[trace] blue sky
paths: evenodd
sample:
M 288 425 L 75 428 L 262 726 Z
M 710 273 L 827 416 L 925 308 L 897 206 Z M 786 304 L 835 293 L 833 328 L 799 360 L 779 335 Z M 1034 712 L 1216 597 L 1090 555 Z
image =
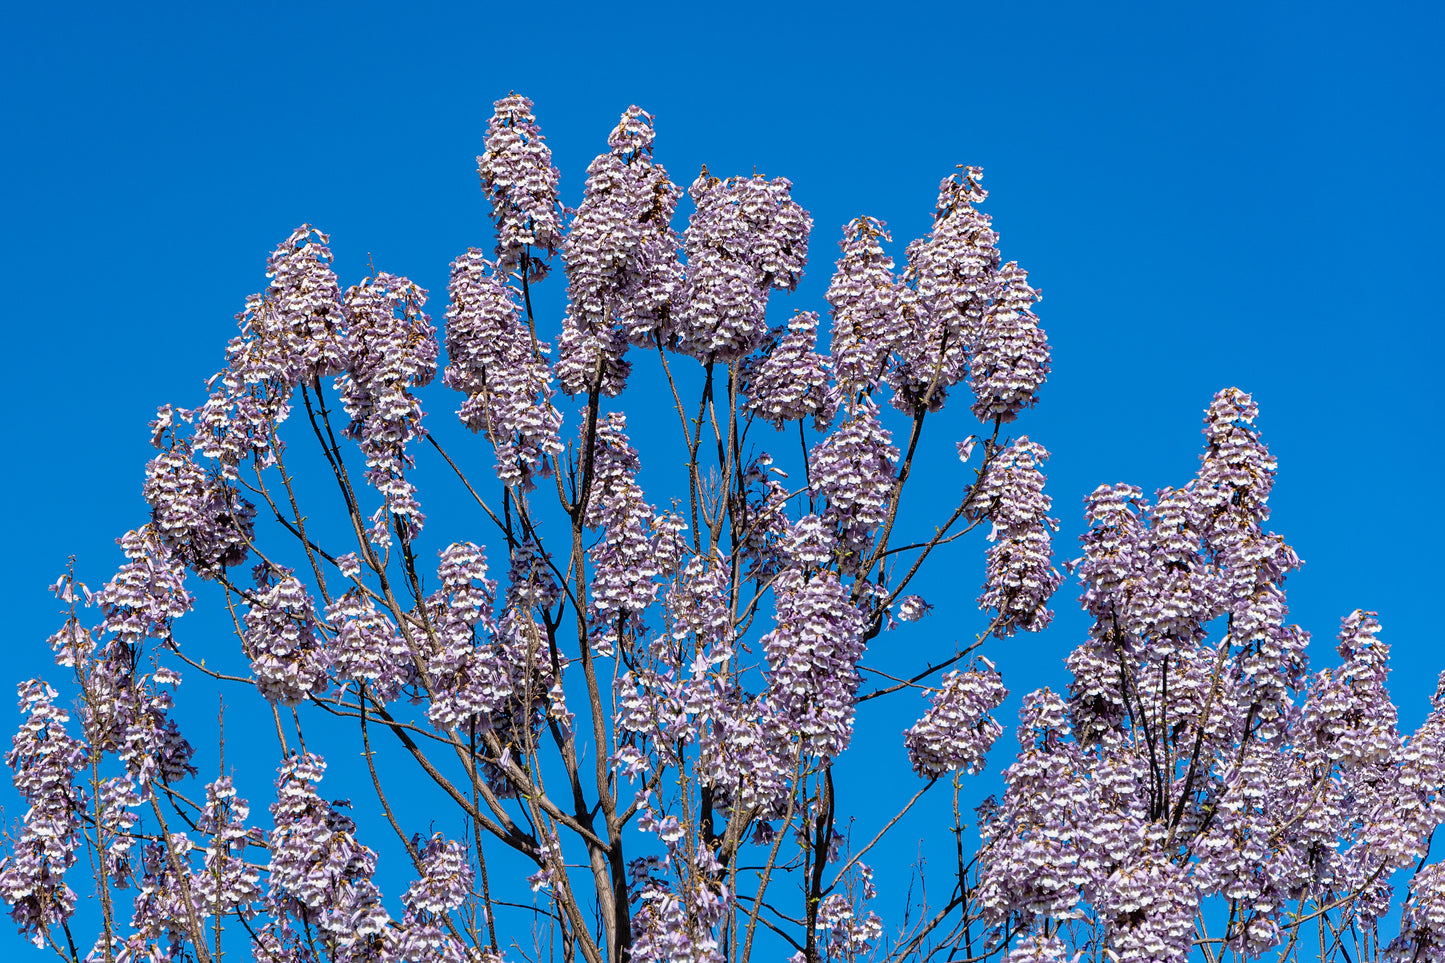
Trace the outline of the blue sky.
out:
M 6 113 L 4 262 L 12 279 L 4 302 L 3 409 L 10 411 L 11 547 L 0 560 L 10 612 L 6 661 L 15 680 L 53 671 L 44 642 L 60 618 L 45 588 L 75 553 L 84 580 L 100 585 L 119 559 L 112 539 L 145 520 L 139 488 L 155 406 L 199 402 L 246 295 L 262 287 L 265 255 L 302 221 L 330 232 L 343 285 L 367 274 L 367 258 L 432 290 L 434 319 L 443 314 L 447 263 L 469 246 L 492 243 L 474 168 L 492 101 L 514 90 L 533 98 L 571 205 L 580 198 L 583 171 L 623 109 L 634 102 L 656 115 L 656 156 L 684 186 L 705 161 L 714 173 L 786 176 L 815 219 L 809 271 L 797 294 L 773 300 L 774 324 L 798 307 L 820 309 L 844 222 L 865 212 L 888 221 L 900 260 L 905 242 L 926 231 L 938 182 L 961 163 L 983 166 L 1004 258 L 1018 260 L 1046 297 L 1038 309 L 1054 349 L 1054 375 L 1018 428 L 1047 447 L 1060 559 L 1074 555 L 1084 496 L 1100 482 L 1183 485 L 1198 463 L 1201 413 L 1216 389 L 1235 384 L 1255 394 L 1265 438 L 1281 462 L 1272 523 L 1308 562 L 1288 584 L 1293 617 L 1315 634 L 1315 664 L 1329 664 L 1339 619 L 1356 607 L 1378 610 L 1396 661 L 1392 685 L 1406 727 L 1419 723 L 1444 662 L 1438 626 L 1442 419 L 1441 324 L 1441 18 L 1434 4 L 1134 4 L 629 6 L 625 15 L 595 5 L 249 4 L 11 6 L 4 15 Z M 1060 617 L 1047 633 L 988 646 L 1015 695 L 1002 720 L 1011 730 L 1019 693 L 1065 682 L 1061 660 L 1085 630 L 1071 582 L 1055 598 Z M 956 555 L 961 583 L 932 583 L 939 610 L 906 644 L 943 646 L 972 632 L 978 542 Z M 890 714 L 871 749 L 901 753 Z M 433 394 L 432 419 L 449 420 L 453 399 Z M 951 498 L 957 477 L 928 480 Z M 7 818 L 21 814 L 6 789 Z

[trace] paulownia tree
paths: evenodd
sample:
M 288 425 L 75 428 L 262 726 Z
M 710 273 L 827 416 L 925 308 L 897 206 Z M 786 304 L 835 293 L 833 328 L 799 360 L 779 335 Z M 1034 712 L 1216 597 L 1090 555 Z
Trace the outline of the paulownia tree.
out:
M 1265 523 L 1276 464 L 1260 440 L 1249 395 L 1226 388 L 1208 406 L 1199 474 L 1150 498 L 1131 485 L 1100 486 L 1089 498 L 1082 556 L 1070 563 L 1094 627 L 1068 658 L 1068 689 L 1027 695 L 1004 794 L 979 808 L 980 844 L 967 855 L 961 815 L 936 829 L 950 879 L 893 926 L 876 915 L 870 856 L 898 819 L 865 840 L 840 833 L 849 805 L 834 785 L 862 700 L 926 696 L 918 722 L 893 744 L 918 774 L 893 811 L 984 769 L 1006 689 L 979 645 L 1046 627 L 1057 586 L 1041 444 L 1009 433 L 1050 370 L 1027 273 L 999 255 L 976 168 L 943 180 L 931 229 L 894 264 L 884 223 L 864 216 L 846 225 L 824 319 L 808 310 L 770 327 L 769 294 L 798 286 L 812 225 L 784 178 L 698 176 L 686 193 L 693 210 L 680 236 L 672 225 L 683 193 L 654 158 L 652 117 L 629 107 L 588 172 L 581 206 L 568 211 L 528 99 L 497 101 L 478 168 L 497 228 L 492 256 L 472 248 L 453 261 L 441 344 L 417 284 L 383 272 L 341 289 L 324 233 L 303 224 L 269 258 L 266 290 L 247 299 L 222 369 L 198 408 L 160 408 L 143 488 L 151 519 L 119 540 L 126 563 L 94 594 L 68 572 L 54 587 L 70 613 L 51 641 L 66 696 L 37 678 L 19 686 L 24 721 L 6 760 L 29 807 L 0 872 L 0 890 L 22 932 L 68 961 L 220 960 L 227 951 L 269 961 L 468 960 L 737 961 L 791 954 L 798 960 L 1180 961 L 1190 959 L 1445 960 L 1445 869 L 1424 862 L 1445 808 L 1445 690 L 1420 730 L 1404 738 L 1386 691 L 1387 650 L 1371 612 L 1344 618 L 1338 668 L 1309 673 L 1304 630 L 1288 623 L 1283 584 L 1300 559 Z M 859 662 L 881 633 L 930 609 L 910 588 L 924 563 L 974 528 L 988 533 L 976 640 L 901 677 L 865 676 Z M 227 773 L 199 788 L 193 750 L 174 720 L 182 672 L 265 702 L 274 721 L 275 796 L 267 817 L 252 812 Z M 905 540 L 902 512 L 925 429 L 949 402 L 972 409 L 958 480 L 929 479 L 926 503 L 957 493 L 919 539 Z M 632 396 L 675 411 L 672 505 L 649 500 L 623 411 Z M 414 480 L 420 458 L 447 470 L 491 546 L 432 538 Z M 339 803 L 304 729 L 355 733 L 366 763 L 362 825 Z M 425 426 L 418 391 L 435 377 L 445 348 L 442 379 L 479 444 L 449 453 Z M 398 782 L 431 784 L 464 831 L 422 837 L 423 818 L 392 806 Z M 198 650 L 176 624 L 200 598 L 226 608 L 235 654 Z M 393 833 L 412 863 L 405 888 L 385 902 L 369 831 Z M 532 295 L 560 260 L 567 282 L 560 327 L 546 329 Z M 73 881 L 84 853 L 97 909 L 78 913 Z M 1409 869 L 1399 924 L 1384 927 L 1399 869 Z M 324 501 L 297 479 L 312 466 L 327 477 Z

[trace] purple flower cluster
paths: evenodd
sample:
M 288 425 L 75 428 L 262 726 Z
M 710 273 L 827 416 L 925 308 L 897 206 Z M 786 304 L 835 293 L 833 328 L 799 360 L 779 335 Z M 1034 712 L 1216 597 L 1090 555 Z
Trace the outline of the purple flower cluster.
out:
M 203 867 L 192 875 L 190 886 L 198 902 L 208 914 L 244 910 L 261 897 L 258 867 L 243 859 L 248 847 L 259 841 L 259 831 L 245 826 L 251 810 L 246 800 L 238 797 L 230 777 L 221 777 L 206 786 L 206 805 L 197 821 L 197 829 L 210 837 L 204 849 Z
M 905 411 L 937 410 L 944 402 L 948 388 L 962 380 L 967 370 L 969 352 L 981 336 L 992 299 L 998 292 L 997 276 L 1000 259 L 996 246 L 998 235 L 991 229 L 991 219 L 974 208 L 988 196 L 980 184 L 982 169 L 971 167 L 942 181 L 930 235 L 912 242 L 907 249 L 907 278 L 920 306 L 898 343 L 899 362 L 888 378 L 897 393 L 894 404 Z
M 850 744 L 859 676 L 856 665 L 863 652 L 864 615 L 850 600 L 848 592 L 835 573 L 822 570 L 807 580 L 795 570 L 786 570 L 775 581 L 775 628 L 759 640 L 768 660 L 767 703 L 789 729 L 800 736 L 810 752 L 829 757 L 837 757 Z
M 517 304 L 499 269 L 474 248 L 452 262 L 445 342 L 449 363 L 443 375 L 444 384 L 468 396 L 457 414 L 471 430 L 483 432 L 496 448 L 496 472 L 502 483 L 531 489 L 533 475 L 550 475 L 548 459 L 562 452 L 558 433 L 563 417 L 551 403 L 551 374 L 545 359 L 549 346 L 537 341 L 527 325 L 520 320 Z
M 393 621 L 377 608 L 372 597 L 359 588 L 354 588 L 335 598 L 325 609 L 325 618 L 332 632 L 327 648 L 327 657 L 338 680 L 367 684 L 371 696 L 384 703 L 395 697 L 403 687 L 416 681 L 415 667 L 409 649 Z
M 1408 963 L 1445 958 L 1445 864 L 1438 863 L 1421 868 L 1412 881 L 1410 894 L 1404 905 L 1399 935 L 1388 945 L 1382 958 L 1383 963 Z
M 171 431 L 171 444 L 147 464 L 143 495 L 152 510 L 152 527 L 161 537 L 172 556 L 204 578 L 214 577 L 221 569 L 240 566 L 246 560 L 254 535 L 255 507 L 220 477 L 211 477 L 196 460 L 190 442 L 176 438 Z M 170 422 L 174 415 L 190 420 L 191 412 L 172 412 L 166 405 L 158 421 Z M 160 432 L 155 437 L 159 448 Z
M 911 290 L 894 276 L 894 260 L 884 252 L 883 243 L 892 241 L 882 221 L 862 216 L 845 225 L 841 256 L 826 295 L 832 309 L 831 359 L 838 401 L 849 407 L 859 394 L 871 393 L 885 377 L 893 350 L 902 349 L 902 342 L 910 328 L 908 320 L 917 316 L 918 306 Z
M 324 646 L 311 597 L 304 584 L 288 570 L 272 571 L 263 566 L 258 568 L 257 587 L 249 596 L 249 606 L 243 617 L 243 642 L 250 659 L 258 690 L 267 699 L 283 705 L 295 705 L 310 695 L 324 693 L 328 687 L 329 654 Z
M 890 432 L 880 423 L 877 406 L 868 398 L 863 398 L 848 420 L 811 449 L 809 456 L 809 470 L 813 493 L 827 501 L 822 517 L 824 524 L 836 536 L 842 571 L 856 571 L 864 559 L 875 530 L 887 519 L 889 498 L 895 482 L 894 471 L 899 455 L 898 449 L 892 445 Z
M 651 813 L 643 817 L 649 829 L 662 838 L 668 854 L 664 857 L 645 857 L 629 863 L 630 891 L 636 907 L 631 920 L 633 932 L 632 959 L 651 963 L 722 963 L 725 957 L 718 931 L 726 922 L 728 912 L 734 905 L 733 895 L 719 879 L 722 867 L 710 849 L 702 844 L 693 849 L 675 816 L 657 819 Z
M 969 363 L 969 381 L 976 398 L 971 410 L 982 421 L 1012 422 L 1020 411 L 1036 404 L 1039 389 L 1050 370 L 1050 354 L 1045 335 L 1031 307 L 1041 296 L 1027 284 L 1027 273 L 1010 261 L 998 271 L 993 299 L 985 315 L 981 329 L 974 340 Z
M 1002 727 L 989 713 L 1003 702 L 1008 693 L 993 665 L 983 659 L 983 667 L 974 666 L 966 671 L 952 671 L 945 675 L 923 718 L 905 733 L 904 741 L 914 770 L 921 776 L 937 777 L 948 771 L 963 771 L 973 775 L 981 770 L 987 753 L 1002 731 Z
M 593 565 L 589 619 L 601 633 L 609 632 L 619 615 L 642 613 L 656 598 L 658 589 L 655 579 L 670 571 L 680 558 L 683 545 L 677 535 L 684 527 L 675 514 L 658 516 L 635 479 L 641 464 L 625 433 L 626 421 L 621 413 L 611 413 L 597 423 L 592 487 L 585 507 L 584 520 L 589 527 L 602 529 L 602 539 L 587 551 Z
M 730 361 L 746 357 L 764 341 L 768 330 L 764 317 L 770 289 L 795 290 L 802 273 L 812 221 L 810 215 L 791 198 L 791 182 L 784 178 L 769 180 L 760 176 L 720 179 L 710 176 L 705 168 L 688 190 L 696 206 L 683 237 L 687 279 L 684 305 L 674 329 L 679 349 L 702 360 Z
M 496 228 L 496 257 L 504 272 L 523 271 L 531 280 L 539 280 L 547 274 L 546 262 L 532 250 L 553 253 L 562 243 L 561 213 L 557 193 L 559 173 L 551 162 L 551 152 L 536 124 L 532 101 L 520 95 L 512 94 L 495 102 L 486 137 L 485 152 L 476 158 L 483 191 L 487 194 Z
M 799 311 L 784 329 L 774 331 L 763 351 L 748 358 L 742 366 L 741 393 L 747 397 L 747 409 L 766 419 L 779 429 L 787 422 L 812 416 L 821 431 L 833 416 L 833 406 L 828 399 L 828 375 L 825 361 L 816 351 L 818 317 L 816 313 Z
M 277 772 L 277 801 L 270 807 L 275 826 L 267 838 L 270 850 L 268 900 L 277 921 L 292 917 L 305 925 L 318 927 L 344 947 L 380 935 L 390 922 L 372 878 L 376 868 L 376 854 L 355 839 L 355 823 L 335 806 L 322 800 L 315 791 L 327 767 L 320 757 L 309 753 L 289 757 Z
M 269 257 L 267 275 L 271 280 L 265 292 L 248 297 L 244 311 L 237 317 L 242 332 L 227 345 L 228 367 L 216 376 L 221 385 L 196 413 L 198 452 L 216 461 L 225 477 L 234 477 L 237 467 L 252 454 L 266 464 L 273 462 L 273 434 L 289 414 L 292 389 L 345 370 L 347 358 L 346 327 L 340 289 L 333 271 L 327 235 L 302 224 Z
M 346 290 L 343 303 L 349 324 L 346 369 L 338 380 L 343 407 L 352 420 L 344 433 L 357 441 L 367 461 L 366 480 L 384 496 L 384 506 L 372 517 L 371 540 L 381 546 L 389 545 L 388 512 L 410 541 L 419 533 L 425 518 L 415 497 L 415 487 L 404 474 L 414 463 L 405 446 L 423 435 L 421 406 L 411 390 L 430 383 L 435 373 L 438 346 L 429 317 L 423 310 L 427 293 L 408 279 L 382 273 Z
M 65 872 L 76 862 L 81 833 L 80 816 L 85 804 L 85 793 L 73 785 L 74 776 L 90 762 L 87 746 L 67 733 L 68 713 L 54 705 L 56 691 L 37 679 L 19 684 L 20 707 L 26 718 L 14 738 L 5 763 L 12 769 L 14 786 L 29 804 L 20 836 L 0 867 L 0 896 L 11 906 L 10 914 L 22 933 L 43 948 L 47 927 L 68 920 L 75 911 L 76 895 L 65 882 Z
M 621 393 L 630 367 L 623 357 L 629 344 L 644 345 L 653 335 L 668 336 L 685 282 L 678 252 L 680 241 L 670 224 L 681 192 L 652 157 L 653 129 L 651 115 L 634 106 L 625 111 L 609 138 L 609 149 L 589 165 L 583 199 L 571 224 L 562 251 L 568 277 L 569 308 L 564 316 L 557 371 L 560 384 L 570 395 L 597 389 L 609 397 Z
M 992 522 L 986 561 L 986 585 L 978 606 L 995 613 L 994 633 L 1008 637 L 1017 630 L 1039 631 L 1049 623 L 1053 614 L 1046 604 L 1063 579 L 1051 564 L 1051 532 L 1057 529 L 1057 522 L 1047 516 L 1052 501 L 1043 491 L 1045 477 L 1039 468 L 1049 453 L 1041 446 L 1022 436 L 992 460 L 968 505 L 969 511 Z

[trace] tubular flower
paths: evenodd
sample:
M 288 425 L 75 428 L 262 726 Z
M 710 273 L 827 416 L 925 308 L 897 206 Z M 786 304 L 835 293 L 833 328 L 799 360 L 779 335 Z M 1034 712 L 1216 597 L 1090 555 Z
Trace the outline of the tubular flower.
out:
M 405 471 L 415 465 L 406 445 L 426 434 L 421 424 L 423 413 L 412 390 L 429 384 L 435 373 L 438 348 L 429 316 L 422 310 L 428 293 L 407 279 L 383 273 L 346 290 L 343 301 L 350 321 L 348 365 L 338 381 L 343 407 L 352 420 L 343 433 L 357 441 L 367 460 L 367 481 L 385 496 L 385 510 L 393 514 L 411 539 L 419 532 L 424 518 L 414 497 L 415 487 L 405 478 Z
M 635 479 L 641 463 L 625 435 L 626 419 L 619 413 L 610 413 L 596 425 L 594 476 L 583 519 L 588 526 L 602 529 L 602 539 L 587 552 L 595 570 L 590 588 L 591 619 L 605 631 L 617 614 L 641 612 L 654 602 L 658 589 L 655 579 L 669 571 L 681 552 L 673 523 L 665 516 L 657 516 Z
M 190 442 L 173 439 L 171 446 L 156 456 L 147 466 L 143 495 L 152 510 L 152 526 L 160 535 L 171 555 L 203 578 L 213 578 L 223 569 L 242 565 L 248 554 L 248 544 L 253 539 L 255 507 L 221 478 L 211 478 L 196 461 Z
M 485 153 L 476 158 L 482 187 L 490 202 L 497 235 L 495 255 L 504 272 L 524 270 L 530 280 L 540 280 L 549 272 L 545 261 L 530 250 L 545 251 L 549 257 L 562 243 L 562 231 L 557 193 L 559 172 L 551 163 L 551 153 L 536 123 L 531 100 L 513 93 L 495 103 L 486 138 Z
M 280 768 L 276 782 L 278 800 L 270 807 L 275 826 L 269 835 L 270 862 L 268 898 L 276 916 L 289 915 L 308 925 L 317 926 L 345 946 L 381 933 L 390 921 L 380 902 L 380 894 L 371 879 L 376 867 L 376 853 L 355 840 L 355 823 L 334 805 L 321 800 L 316 791 L 327 765 L 318 755 L 307 753 L 288 758 Z
M 274 429 L 289 416 L 292 389 L 344 371 L 347 361 L 346 320 L 326 235 L 304 224 L 275 250 L 268 261 L 268 290 L 248 298 L 244 311 L 236 317 L 242 333 L 227 345 L 228 366 L 213 379 L 221 384 L 196 413 L 198 432 L 197 451 L 219 462 L 224 477 L 233 478 L 242 460 L 253 455 L 266 465 L 275 461 L 271 446 Z
M 809 752 L 835 758 L 850 744 L 859 676 L 855 665 L 863 652 L 864 617 L 834 572 L 823 571 L 806 580 L 794 570 L 787 570 L 774 582 L 776 627 L 760 640 L 768 661 L 767 702 L 788 728 L 801 736 Z
M 889 500 L 895 481 L 893 473 L 899 456 L 899 450 L 891 444 L 891 435 L 879 420 L 877 406 L 866 397 L 857 406 L 850 419 L 826 437 L 809 453 L 809 469 L 813 493 L 828 503 L 821 518 L 836 529 L 844 571 L 855 571 L 863 561 L 875 531 L 887 518 Z
M 0 868 L 0 898 L 10 905 L 12 918 L 21 932 L 39 947 L 44 947 L 48 927 L 66 922 L 75 911 L 76 895 L 65 883 L 64 874 L 75 862 L 81 835 L 80 816 L 86 801 L 84 792 L 73 785 L 74 776 L 90 762 L 86 745 L 67 734 L 68 713 L 54 705 L 57 692 L 37 679 L 19 684 L 20 708 L 26 715 L 6 757 L 15 787 L 29 804 L 20 836 Z
M 474 248 L 452 262 L 445 342 L 449 363 L 443 375 L 444 384 L 468 396 L 457 414 L 470 430 L 483 432 L 496 448 L 496 472 L 501 482 L 531 490 L 533 475 L 550 476 L 549 458 L 560 454 L 562 447 L 558 434 L 563 418 L 552 403 L 551 373 L 545 360 L 549 346 L 536 340 L 520 317 L 512 290 L 505 284 L 500 269 Z
M 238 797 L 230 777 L 221 777 L 206 786 L 206 805 L 197 822 L 197 828 L 211 837 L 204 851 L 204 866 L 191 877 L 191 888 L 206 913 L 226 913 L 247 907 L 261 896 L 258 867 L 246 862 L 243 857 L 249 845 L 260 840 L 259 832 L 247 828 L 245 824 L 250 812 L 248 802 Z
M 1445 864 L 1436 863 L 1423 868 L 1415 876 L 1411 883 L 1409 896 L 1404 907 L 1399 935 L 1387 946 L 1383 959 L 1387 963 L 1408 963 L 1445 958 Z
M 415 668 L 405 641 L 390 618 L 376 609 L 373 599 L 358 588 L 354 588 L 332 601 L 325 610 L 325 619 L 334 634 L 326 651 L 338 680 L 367 684 L 369 697 L 384 704 L 397 696 L 402 687 L 417 681 Z

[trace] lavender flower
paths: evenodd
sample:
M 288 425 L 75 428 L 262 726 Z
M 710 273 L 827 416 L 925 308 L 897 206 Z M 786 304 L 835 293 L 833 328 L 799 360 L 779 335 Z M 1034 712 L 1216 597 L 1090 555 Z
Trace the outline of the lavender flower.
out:
M 573 394 L 597 388 L 610 397 L 621 392 L 630 367 L 623 357 L 629 344 L 644 345 L 653 336 L 668 337 L 683 285 L 683 270 L 677 255 L 680 241 L 670 224 L 680 193 L 662 166 L 652 160 L 652 116 L 634 106 L 627 110 L 609 137 L 609 152 L 599 155 L 589 167 L 583 200 L 571 224 L 562 252 L 568 275 L 568 306 L 559 343 L 558 377 L 565 390 Z
M 800 735 L 809 751 L 832 758 L 840 754 L 851 741 L 856 693 L 859 681 L 856 665 L 863 651 L 863 616 L 835 574 L 825 570 L 806 580 L 795 571 L 786 571 L 776 580 L 775 627 L 759 641 L 768 659 L 767 702 L 789 728 Z
M 1041 296 L 1027 284 L 1027 273 L 1010 261 L 997 272 L 994 298 L 984 317 L 971 351 L 969 381 L 976 398 L 971 410 L 982 421 L 1012 422 L 1020 411 L 1036 404 L 1039 388 L 1050 370 L 1050 347 L 1031 307 Z
M 386 517 L 388 513 L 409 541 L 418 535 L 425 519 L 415 497 L 415 487 L 405 475 L 415 463 L 406 446 L 426 433 L 421 426 L 423 412 L 412 390 L 429 384 L 435 373 L 438 347 L 429 317 L 422 311 L 427 292 L 405 278 L 382 273 L 346 290 L 344 304 L 350 323 L 346 370 L 338 380 L 342 403 L 352 420 L 343 432 L 357 441 L 367 460 L 366 480 L 384 496 L 384 506 L 373 519 L 372 541 L 379 545 L 389 544 Z
M 978 341 L 992 300 L 998 295 L 999 256 L 990 217 L 979 213 L 974 206 L 988 197 L 981 185 L 982 169 L 971 167 L 942 181 L 930 237 L 914 241 L 907 249 L 907 280 L 922 308 L 900 341 L 899 362 L 887 379 L 895 389 L 894 405 L 904 411 L 938 410 L 944 402 L 948 388 L 962 380 L 967 372 L 970 348 Z

